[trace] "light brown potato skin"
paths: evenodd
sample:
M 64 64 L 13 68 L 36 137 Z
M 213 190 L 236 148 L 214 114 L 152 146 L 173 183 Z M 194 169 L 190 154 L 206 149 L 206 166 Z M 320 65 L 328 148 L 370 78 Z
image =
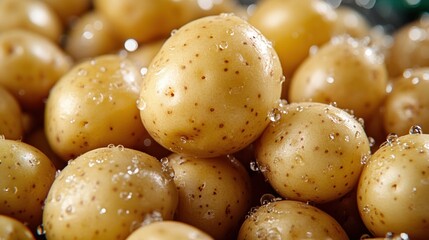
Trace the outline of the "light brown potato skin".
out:
M 427 238 L 427 229 L 429 229 L 429 208 L 426 206 L 429 201 L 429 173 L 428 175 L 429 163 L 427 160 L 429 157 L 429 135 L 425 134 L 410 134 L 388 141 L 376 151 L 371 157 L 362 172 L 359 182 L 357 192 L 357 201 L 361 217 L 369 230 L 377 237 L 383 237 L 388 232 L 400 233 L 403 232 L 407 233 L 411 239 L 422 240 Z
M 128 52 L 126 52 L 126 57 L 135 63 L 137 67 L 140 71 L 143 76 L 147 73 L 147 69 L 150 65 L 151 62 L 155 56 L 156 56 L 166 40 L 167 39 L 162 39 L 156 41 L 140 44 L 138 48 L 134 51 Z
M 198 240 L 214 240 L 211 236 L 204 232 L 199 229 L 185 223 L 177 221 L 161 221 L 159 222 L 155 222 L 144 226 L 134 231 L 131 235 L 126 238 L 126 240 L 143 240 L 141 239 L 150 240 L 189 240 L 193 239 Z
M 57 14 L 65 26 L 69 25 L 73 20 L 83 14 L 91 8 L 92 0 L 60 0 L 62 1 L 54 0 L 43 0 L 46 4 L 50 6 Z
M 249 22 L 257 28 L 272 42 L 275 49 L 279 56 L 284 73 L 287 77 L 291 77 L 294 71 L 309 54 L 310 47 L 314 45 L 320 45 L 328 41 L 331 37 L 333 33 L 336 17 L 336 13 L 334 9 L 324 1 L 316 0 L 284 1 L 286 0 L 266 0 L 258 2 L 254 11 L 249 18 Z
M 352 8 L 344 6 L 341 6 L 335 9 L 337 14 L 337 18 L 335 22 L 334 30 L 333 31 L 333 35 L 340 35 L 347 34 L 355 38 L 362 38 L 370 36 L 371 28 L 369 23 L 365 17 L 360 13 L 356 10 Z
M 21 222 L 16 219 L 4 215 L 0 215 L 0 239 L 5 240 L 33 240 L 35 239 L 33 235 L 27 226 L 26 226 Z
M 232 236 L 239 226 L 250 206 L 251 196 L 251 184 L 250 179 L 245 169 L 238 160 L 225 156 L 207 159 L 190 157 L 185 157 L 178 154 L 173 154 L 168 157 L 168 163 L 174 172 L 174 181 L 177 187 L 179 194 L 179 204 L 175 219 L 192 225 L 208 233 L 216 239 L 227 239 Z
M 22 139 L 24 131 L 22 119 L 22 115 L 21 108 L 15 97 L 4 88 L 0 84 L 0 100 L 1 98 L 0 105 L 0 137 L 2 134 L 4 138 L 9 139 L 15 140 Z
M 274 189 L 283 197 L 289 199 L 319 203 L 328 202 L 341 197 L 353 189 L 357 182 L 362 169 L 361 158 L 369 154 L 370 149 L 368 139 L 361 124 L 354 118 L 346 112 L 338 108 L 326 104 L 305 102 L 307 103 L 293 103 L 286 106 L 280 120 L 268 126 L 256 143 L 255 150 L 256 158 L 260 169 Z
M 163 170 L 161 164 L 156 158 L 139 151 L 118 146 L 94 149 L 81 155 L 64 168 L 54 182 L 49 192 L 43 212 L 43 223 L 47 239 L 124 239 L 130 235 L 132 231 L 141 226 L 145 221 L 149 221 L 151 217 L 157 217 L 166 220 L 171 220 L 177 207 L 178 201 L 177 191 L 173 181 Z
M 56 169 L 47 156 L 37 149 L 23 142 L 12 140 L 0 139 L 0 175 L 2 179 L 0 182 L 0 201 L 1 205 L 0 210 L 0 214 L 6 215 L 17 219 L 28 224 L 28 226 L 34 233 L 37 226 L 42 223 L 42 207 L 55 176 Z
M 61 76 L 69 70 L 72 64 L 71 60 L 60 48 L 47 38 L 29 31 L 23 30 L 10 30 L 0 34 L 0 83 L 14 95 L 20 104 L 23 110 L 34 111 L 42 109 L 44 105 L 44 101 L 47 97 L 51 88 Z
M 59 43 L 60 38 L 63 33 L 63 28 L 60 20 L 56 13 L 46 4 L 42 1 L 32 0 L 2 0 L 0 3 L 0 33 L 8 30 L 19 29 L 25 29 L 42 35 L 49 39 L 55 43 Z
M 383 120 L 382 124 L 388 133 L 395 133 L 399 135 L 403 135 L 408 134 L 410 127 L 414 125 L 419 125 L 424 131 L 429 130 L 429 97 L 428 93 L 429 87 L 429 68 L 418 68 L 407 70 L 402 76 L 392 79 L 392 90 L 389 92 L 383 105 Z
M 261 206 L 249 215 L 242 225 L 237 240 L 281 239 L 289 239 L 293 240 L 308 239 L 325 239 L 348 240 L 347 235 L 338 222 L 328 214 L 317 208 L 308 204 L 302 202 L 289 200 L 279 200 L 281 201 L 272 202 Z
M 262 132 L 269 122 L 267 115 L 278 103 L 280 96 L 282 84 L 282 73 L 280 63 L 274 50 L 262 34 L 242 19 L 232 15 L 222 14 L 198 19 L 182 27 L 171 37 L 166 41 L 158 54 L 153 60 L 144 79 L 140 95 L 140 113 L 143 123 L 148 131 L 160 144 L 174 152 L 201 157 L 212 157 L 226 155 L 241 150 L 255 140 Z
M 355 116 L 367 119 L 371 117 L 379 106 L 386 95 L 387 78 L 387 71 L 382 57 L 373 49 L 355 39 L 343 36 L 332 40 L 331 42 L 324 45 L 312 56 L 306 59 L 299 67 L 290 82 L 289 93 L 289 99 L 291 102 L 312 101 L 316 102 L 329 103 L 335 102 L 339 108 L 353 110 Z

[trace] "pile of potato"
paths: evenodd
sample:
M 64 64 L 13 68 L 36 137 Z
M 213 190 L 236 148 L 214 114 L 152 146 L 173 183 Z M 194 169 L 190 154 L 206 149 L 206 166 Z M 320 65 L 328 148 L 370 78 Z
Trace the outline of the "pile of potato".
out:
M 335 7 L 322 0 L 262 0 L 246 7 L 233 0 L 80 0 L 66 1 L 36 0 L 1 0 L 0 5 L 0 239 L 239 239 L 427 239 L 429 226 L 429 135 L 424 133 L 429 127 L 429 60 L 426 56 L 429 32 L 427 20 L 422 18 L 389 35 L 371 25 L 355 10 L 341 6 Z

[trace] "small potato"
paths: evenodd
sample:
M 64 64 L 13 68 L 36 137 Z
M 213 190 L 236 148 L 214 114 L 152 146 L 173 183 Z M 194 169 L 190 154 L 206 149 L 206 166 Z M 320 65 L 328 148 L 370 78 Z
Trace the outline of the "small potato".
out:
M 125 239 L 137 228 L 148 222 L 172 219 L 178 203 L 178 195 L 173 181 L 163 170 L 160 162 L 155 158 L 142 152 L 118 146 L 93 149 L 81 155 L 66 166 L 55 180 L 49 192 L 43 212 L 43 223 L 47 239 Z
M 170 167 L 174 173 L 174 181 L 177 187 L 179 194 L 179 204 L 175 219 L 192 225 L 208 233 L 216 239 L 228 239 L 232 237 L 250 207 L 251 196 L 251 187 L 250 179 L 245 169 L 238 160 L 226 156 L 208 159 L 189 157 L 185 157 L 178 154 L 173 154 L 163 161 Z
M 159 222 L 155 222 L 141 227 L 132 233 L 126 240 L 173 240 L 214 240 L 211 236 L 204 232 L 188 224 L 176 221 L 161 221 Z
M 418 68 L 414 69 L 410 69 L 405 71 L 403 75 L 392 80 L 392 88 L 383 104 L 384 111 L 383 112 L 383 125 L 385 130 L 390 133 L 395 133 L 399 135 L 404 135 L 408 133 L 411 126 L 418 125 L 425 129 L 429 129 L 429 97 L 428 93 L 429 89 L 429 68 Z
M 256 143 L 255 150 L 256 157 L 259 168 L 276 191 L 284 198 L 319 203 L 328 202 L 340 198 L 353 189 L 357 182 L 362 168 L 361 159 L 368 157 L 370 152 L 369 141 L 361 124 L 352 116 L 343 110 L 327 104 L 305 102 L 307 103 L 294 103 L 284 106 L 279 121 L 269 125 Z
M 41 0 L 44 2 L 52 8 L 57 14 L 65 26 L 69 25 L 73 20 L 91 9 L 92 4 L 92 0 L 60 0 L 62 1 L 54 0 Z
M 251 212 L 242 225 L 237 240 L 283 239 L 294 240 L 309 239 L 325 239 L 348 240 L 348 237 L 337 221 L 329 215 L 318 208 L 302 202 L 289 200 L 280 200 L 263 205 Z
M 249 18 L 249 22 L 263 33 L 272 42 L 275 49 L 279 56 L 284 73 L 287 77 L 291 77 L 294 71 L 309 54 L 310 47 L 322 45 L 330 39 L 333 33 L 337 16 L 335 11 L 327 2 L 320 0 L 301 0 L 297 1 L 273 0 L 265 0 L 263 1 L 258 1 L 254 11 Z M 286 98 L 284 94 L 282 98 Z
M 4 215 L 0 215 L 0 239 L 3 240 L 33 240 L 35 239 L 33 235 L 27 226 L 26 226 L 21 222 L 16 219 Z
M 357 38 L 362 38 L 370 36 L 371 32 L 371 28 L 369 23 L 365 17 L 361 13 L 354 9 L 349 7 L 341 6 L 335 9 L 337 14 L 337 18 L 335 22 L 334 30 L 333 31 L 333 35 L 341 35 L 346 34 L 352 37 Z
M 116 35 L 115 31 L 112 26 L 103 15 L 95 11 L 91 11 L 78 18 L 71 26 L 65 41 L 65 51 L 76 60 L 80 60 L 105 54 L 111 53 L 121 47 L 121 43 Z
M 72 64 L 71 59 L 56 45 L 48 39 L 38 34 L 23 30 L 11 30 L 0 33 L 0 85 L 2 85 L 14 95 L 20 104 L 23 110 L 36 111 L 43 108 L 45 99 L 48 95 L 51 88 L 62 75 L 69 70 Z
M 21 108 L 15 97 L 4 88 L 0 84 L 0 100 L 1 98 L 0 105 L 0 135 L 7 139 L 17 140 L 23 138 L 24 129 L 22 119 L 22 115 Z
M 0 214 L 9 216 L 17 219 L 22 222 L 26 223 L 29 228 L 34 232 L 38 226 L 42 223 L 42 208 L 46 197 L 55 177 L 56 169 L 47 156 L 37 149 L 25 143 L 19 141 L 3 139 L 0 138 L 0 174 L 1 178 L 0 185 Z
M 0 0 L 0 33 L 8 30 L 19 29 L 25 29 L 42 35 L 49 39 L 55 43 L 59 43 L 61 35 L 63 34 L 63 29 L 61 21 L 57 15 L 47 4 L 42 1 L 34 0 Z
M 324 45 L 312 56 L 306 59 L 297 70 L 290 82 L 289 95 L 289 101 L 293 102 L 310 101 L 326 103 L 330 103 L 335 102 L 340 108 L 352 110 L 355 115 L 366 120 L 370 118 L 379 106 L 386 95 L 387 79 L 387 72 L 382 56 L 364 42 L 345 36 L 340 36 L 333 39 L 331 42 Z
M 429 135 L 425 134 L 421 134 L 421 128 L 414 127 L 411 132 L 414 133 L 398 137 L 390 137 L 371 157 L 363 169 L 359 182 L 357 192 L 357 201 L 361 217 L 367 228 L 377 237 L 384 237 L 388 232 L 399 233 L 405 233 L 409 235 L 410 239 L 417 240 L 427 239 L 429 226 L 429 210 L 428 206 L 429 198 Z
M 139 111 L 136 106 L 142 79 L 140 74 L 131 61 L 115 55 L 104 55 L 81 63 L 77 65 L 59 80 L 57 84 L 53 87 L 47 100 L 45 115 L 45 131 L 50 145 L 56 154 L 66 161 L 92 149 L 110 144 L 120 144 L 132 148 L 137 148 L 143 138 L 147 134 L 139 116 Z
M 262 34 L 243 19 L 230 14 L 222 14 L 198 19 L 189 23 L 178 30 L 166 41 L 150 65 L 144 79 L 138 105 L 143 124 L 156 141 L 173 152 L 202 157 L 212 157 L 226 155 L 243 149 L 257 138 L 269 123 L 267 116 L 276 105 L 280 97 L 283 79 L 280 63 L 274 50 Z

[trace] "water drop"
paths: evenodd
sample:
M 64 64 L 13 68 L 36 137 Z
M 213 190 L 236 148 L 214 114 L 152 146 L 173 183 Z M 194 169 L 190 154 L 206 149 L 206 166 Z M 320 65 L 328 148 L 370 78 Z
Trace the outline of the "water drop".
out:
M 188 137 L 186 136 L 180 136 L 180 141 L 184 144 L 188 143 Z
M 386 139 L 386 144 L 390 146 L 394 146 L 393 145 L 396 141 L 398 137 L 399 136 L 395 133 L 389 133 Z
M 99 69 L 99 71 L 104 73 L 105 72 L 107 71 L 107 68 L 103 66 L 102 65 Z
M 283 84 L 286 80 L 286 76 L 282 75 L 280 78 L 280 84 Z
M 282 240 L 282 236 L 280 232 L 277 228 L 270 228 L 267 233 L 266 239 L 269 240 Z
M 387 238 L 388 239 L 392 239 L 394 237 L 394 233 L 392 232 L 387 232 L 385 235 L 385 240 Z
M 362 236 L 361 234 L 360 240 L 368 239 L 371 238 L 371 235 L 367 234 L 363 234 Z
M 375 146 L 375 139 L 372 137 L 368 137 L 369 146 L 371 147 Z
M 407 233 L 401 233 L 400 236 L 401 240 L 409 240 L 410 239 Z
M 101 208 L 99 212 L 100 215 L 102 215 L 106 214 L 107 211 L 106 208 Z
M 370 157 L 371 156 L 370 153 L 366 153 L 368 154 L 363 154 L 361 157 L 360 161 L 362 165 L 366 165 L 367 164 Z
M 137 50 L 139 46 L 138 42 L 134 39 L 127 39 L 124 43 L 124 48 L 129 52 L 133 52 Z
M 74 213 L 74 207 L 71 205 L 70 205 L 66 207 L 65 212 L 68 214 L 70 214 Z
M 43 224 L 40 224 L 38 227 L 37 225 L 36 232 L 38 236 L 42 236 L 46 234 L 46 232 L 44 228 Z
M 413 125 L 409 130 L 409 134 L 423 134 L 422 128 L 418 125 Z
M 329 75 L 326 79 L 326 82 L 330 84 L 334 83 L 335 81 L 334 77 L 330 76 Z
M 332 140 L 336 139 L 335 138 L 335 134 L 334 133 L 330 133 L 329 135 L 329 139 Z
M 221 41 L 217 46 L 220 51 L 224 50 L 228 48 L 228 43 L 225 41 Z
M 163 221 L 163 218 L 161 213 L 157 211 L 153 211 L 149 213 L 147 213 L 144 217 L 144 221 L 143 219 L 142 226 L 143 226 L 147 225 L 151 223 Z
M 35 166 L 39 165 L 40 164 L 40 160 L 36 158 L 30 158 L 29 161 L 30 165 Z
M 294 159 L 297 165 L 302 166 L 306 165 L 305 164 L 304 160 L 302 156 L 303 155 L 297 154 Z
M 314 45 L 310 47 L 309 50 L 309 55 L 312 56 L 316 54 L 318 52 L 319 48 L 317 45 Z
M 162 171 L 165 173 L 172 179 L 175 177 L 175 173 L 174 169 L 170 166 L 168 157 L 163 157 L 165 158 L 161 158 L 160 160 L 162 168 Z
M 350 140 L 350 136 L 349 135 L 345 135 L 344 140 L 345 142 L 349 142 Z
M 148 70 L 148 68 L 146 67 L 142 67 L 140 70 L 140 72 L 141 76 L 145 76 L 147 74 Z
M 228 29 L 226 32 L 228 35 L 233 36 L 235 33 L 233 29 Z
M 120 151 L 124 151 L 125 147 L 122 145 L 120 144 L 115 147 Z
M 129 200 L 132 199 L 133 193 L 131 192 L 120 192 L 119 195 L 120 198 L 125 200 Z
M 177 29 L 173 29 L 170 33 L 170 37 L 171 36 L 175 35 L 178 31 Z
M 274 123 L 279 121 L 281 118 L 281 111 L 277 108 L 275 108 L 271 110 L 268 114 L 268 119 L 272 122 Z
M 365 205 L 362 210 L 365 214 L 368 214 L 370 211 L 370 207 L 367 205 Z
M 257 162 L 253 161 L 251 161 L 250 164 L 250 169 L 255 172 L 258 172 L 260 170 Z
M 83 69 L 79 69 L 77 75 L 80 76 L 86 76 L 87 74 L 87 70 L 82 68 Z
M 278 201 L 278 200 L 273 194 L 267 193 L 265 194 L 263 194 L 260 199 L 260 203 L 261 205 L 265 205 L 272 202 Z
M 308 175 L 302 175 L 301 178 L 305 183 L 308 183 L 309 182 L 309 178 Z
M 303 106 L 297 106 L 296 109 L 296 111 L 301 112 L 305 109 L 304 108 Z
M 138 109 L 141 111 L 145 110 L 146 106 L 146 102 L 142 99 L 144 98 L 139 98 L 138 100 L 137 98 L 136 104 Z
M 108 144 L 108 146 L 106 147 L 110 148 L 114 148 L 116 146 L 113 144 Z

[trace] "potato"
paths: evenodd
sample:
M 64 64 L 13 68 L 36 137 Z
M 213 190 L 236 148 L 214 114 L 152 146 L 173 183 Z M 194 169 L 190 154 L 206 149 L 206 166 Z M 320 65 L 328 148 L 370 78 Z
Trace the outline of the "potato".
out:
M 335 102 L 340 108 L 352 110 L 355 115 L 366 120 L 371 117 L 381 103 L 386 94 L 387 80 L 387 73 L 382 56 L 364 42 L 345 36 L 341 36 L 333 39 L 331 42 L 324 45 L 312 56 L 306 59 L 299 67 L 290 82 L 289 95 L 289 100 L 293 102 L 310 101 L 328 103 Z
M 34 111 L 42 109 L 44 105 L 44 101 L 48 95 L 51 88 L 62 75 L 70 69 L 72 63 L 70 58 L 56 45 L 51 41 L 44 37 L 38 34 L 23 30 L 11 30 L 0 33 L 0 85 L 2 85 L 14 95 L 20 104 L 23 110 Z
M 333 33 L 337 16 L 335 10 L 323 0 L 302 0 L 298 1 L 272 0 L 258 1 L 253 13 L 249 18 L 249 22 L 263 33 L 272 42 L 275 49 L 279 56 L 282 66 L 284 72 L 287 77 L 291 77 L 294 71 L 309 54 L 310 47 L 317 46 L 329 41 Z M 287 98 L 284 94 L 282 98 Z
M 62 1 L 54 0 L 43 0 L 46 4 L 50 6 L 57 14 L 61 20 L 63 24 L 63 25 L 67 26 L 69 24 L 76 18 L 83 14 L 87 11 L 89 11 L 92 6 L 92 0 L 60 0 Z
M 5 240 L 33 240 L 35 239 L 33 235 L 29 229 L 24 224 L 17 220 L 13 218 L 4 215 L 0 215 L 0 239 Z
M 71 26 L 66 38 L 65 45 L 65 51 L 75 59 L 79 60 L 92 57 L 96 57 L 100 55 L 111 53 L 121 47 L 121 43 L 116 35 L 115 31 L 112 26 L 103 15 L 95 11 L 90 11 L 85 14 L 76 20 Z
M 239 233 L 238 240 L 276 239 L 288 239 L 292 240 L 307 239 L 334 239 L 339 240 L 348 238 L 346 234 L 337 221 L 326 213 L 315 207 L 302 202 L 289 200 L 280 200 L 263 205 L 258 208 L 249 215 L 242 225 Z
M 293 200 L 310 201 L 317 203 L 328 202 L 340 198 L 353 189 L 357 182 L 362 168 L 361 160 L 370 154 L 369 142 L 362 126 L 353 116 L 338 108 L 327 104 L 305 102 L 289 104 L 283 107 L 279 121 L 269 125 L 256 143 L 255 150 L 256 157 L 259 168 L 273 187 L 282 197 Z
M 138 69 L 140 69 L 140 73 L 144 76 L 147 72 L 147 70 L 151 62 L 156 55 L 158 53 L 165 41 L 165 39 L 163 39 L 139 45 L 134 42 L 131 40 L 133 44 L 131 48 L 127 48 L 125 42 L 125 50 L 126 57 L 135 63 Z M 135 50 L 134 47 L 138 47 Z M 120 52 L 121 55 L 124 52 Z M 135 46 L 133 45 L 136 44 Z
M 24 131 L 22 119 L 22 115 L 21 108 L 15 97 L 4 88 L 0 85 L 0 133 L 4 138 L 9 139 L 17 140 L 22 138 Z
M 178 195 L 173 181 L 163 170 L 160 162 L 155 158 L 142 152 L 119 146 L 111 146 L 92 150 L 81 155 L 66 166 L 55 180 L 49 192 L 43 212 L 43 223 L 47 239 L 125 239 L 134 230 L 143 224 L 158 220 L 168 220 L 172 219 L 178 203 Z
M 149 224 L 142 227 L 133 232 L 126 240 L 139 240 L 143 239 L 148 240 L 169 240 L 173 239 L 178 240 L 189 240 L 193 239 L 198 240 L 214 240 L 211 236 L 204 232 L 188 224 L 176 221 L 162 221 Z
M 390 137 L 371 157 L 363 169 L 359 182 L 357 192 L 357 201 L 361 217 L 368 229 L 377 237 L 383 237 L 387 232 L 402 233 L 407 233 L 411 239 L 427 239 L 427 229 L 429 229 L 429 208 L 426 206 L 429 201 L 429 173 L 428 175 L 429 164 L 428 160 L 429 154 L 429 135 L 425 134 L 419 134 L 421 130 L 416 127 L 412 129 L 413 134 L 410 134 L 395 138 Z
M 405 71 L 403 75 L 392 80 L 392 88 L 383 104 L 384 111 L 383 112 L 383 120 L 382 125 L 387 132 L 391 133 L 395 133 L 399 135 L 404 135 L 408 133 L 411 126 L 418 125 L 425 129 L 429 129 L 429 97 L 427 93 L 429 89 L 429 68 L 417 68 L 415 69 L 410 69 Z
M 87 60 L 77 65 L 60 79 L 57 84 L 53 87 L 47 100 L 45 114 L 45 128 L 47 139 L 54 152 L 67 161 L 89 150 L 113 144 L 119 144 L 136 149 L 147 134 L 139 116 L 139 111 L 135 105 L 138 98 L 142 79 L 140 74 L 131 61 L 115 55 L 104 55 L 91 60 Z
M 370 24 L 366 18 L 359 12 L 355 9 L 342 5 L 335 9 L 337 14 L 337 18 L 334 26 L 333 35 L 341 35 L 346 34 L 352 37 L 357 38 L 362 38 L 370 36 L 371 30 Z
M 0 185 L 0 214 L 9 216 L 15 218 L 24 223 L 33 231 L 42 223 L 42 209 L 44 202 L 55 176 L 56 170 L 54 166 L 48 158 L 39 150 L 25 143 L 19 141 L 3 139 L 0 138 L 0 174 L 1 178 Z
M 280 63 L 274 50 L 264 36 L 257 30 L 241 18 L 228 14 L 222 14 L 198 19 L 182 27 L 167 40 L 149 67 L 142 86 L 138 105 L 143 124 L 156 141 L 173 152 L 202 157 L 212 157 L 224 155 L 239 151 L 255 140 L 270 122 L 267 116 L 279 101 L 283 79 Z
M 251 187 L 250 179 L 245 169 L 237 159 L 225 156 L 208 159 L 189 157 L 185 157 L 178 154 L 172 154 L 166 159 L 164 159 L 164 163 L 171 168 L 174 173 L 174 181 L 177 187 L 179 194 L 179 205 L 175 217 L 176 220 L 184 222 L 194 226 L 204 231 L 212 236 L 216 239 L 228 239 L 233 236 L 235 230 L 237 230 L 240 224 L 250 207 L 251 195 Z
M 0 3 L 0 33 L 8 30 L 19 29 L 25 29 L 42 35 L 49 39 L 55 43 L 59 43 L 60 38 L 63 33 L 63 28 L 60 20 L 56 13 L 44 2 L 35 0 L 2 0 Z

